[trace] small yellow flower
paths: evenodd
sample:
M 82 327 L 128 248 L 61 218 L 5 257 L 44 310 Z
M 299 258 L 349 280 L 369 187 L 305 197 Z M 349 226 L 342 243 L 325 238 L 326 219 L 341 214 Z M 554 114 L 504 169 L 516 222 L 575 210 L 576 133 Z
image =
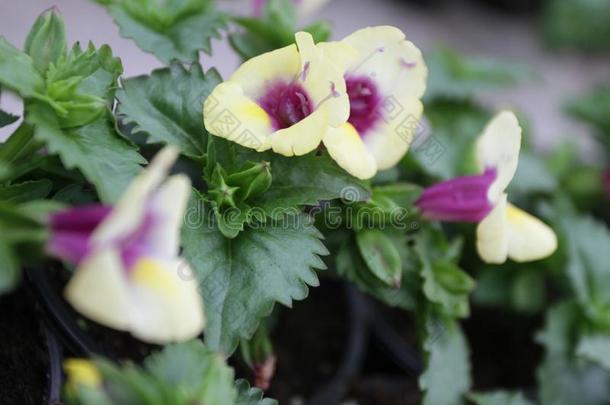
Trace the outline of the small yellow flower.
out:
M 380 26 L 360 29 L 341 41 L 319 44 L 326 54 L 343 71 L 350 103 L 350 115 L 347 123 L 337 128 L 329 128 L 323 139 L 324 144 L 335 161 L 348 172 L 358 178 L 365 179 L 373 177 L 377 171 L 391 168 L 404 156 L 415 136 L 423 110 L 420 99 L 425 91 L 427 69 L 420 50 L 404 38 L 404 33 L 397 28 L 389 26 Z M 350 51 L 346 50 L 348 44 Z
M 204 125 L 211 134 L 228 139 L 246 147 L 261 151 L 270 149 L 285 156 L 303 155 L 317 148 L 328 128 L 339 126 L 346 122 L 349 114 L 349 103 L 342 74 L 325 56 L 321 49 L 315 45 L 310 33 L 300 32 L 295 35 L 295 44 L 258 56 L 247 61 L 226 81 L 218 85 L 204 103 Z
M 79 387 L 85 387 L 95 389 L 101 388 L 102 383 L 102 377 L 99 371 L 91 361 L 83 359 L 68 359 L 64 361 L 64 369 L 68 379 L 67 384 L 67 389 L 71 394 L 75 394 Z

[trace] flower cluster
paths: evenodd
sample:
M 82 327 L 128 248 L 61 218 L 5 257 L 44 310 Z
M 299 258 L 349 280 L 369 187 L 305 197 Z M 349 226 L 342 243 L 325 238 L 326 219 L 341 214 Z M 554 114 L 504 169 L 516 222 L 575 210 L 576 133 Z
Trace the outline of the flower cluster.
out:
M 246 62 L 225 82 L 217 86 L 204 105 L 204 117 L 206 129 L 213 134 L 233 141 L 258 151 L 272 150 L 286 156 L 303 155 L 316 149 L 322 142 L 336 162 L 353 176 L 363 179 L 372 178 L 378 170 L 391 168 L 405 155 L 414 134 L 396 131 L 405 118 L 416 121 L 420 119 L 423 109 L 420 99 L 425 89 L 427 70 L 420 51 L 396 27 L 381 26 L 366 28 L 355 32 L 341 41 L 315 44 L 307 32 L 296 33 L 296 44 L 255 57 Z M 396 108 L 400 109 L 401 114 L 396 114 Z

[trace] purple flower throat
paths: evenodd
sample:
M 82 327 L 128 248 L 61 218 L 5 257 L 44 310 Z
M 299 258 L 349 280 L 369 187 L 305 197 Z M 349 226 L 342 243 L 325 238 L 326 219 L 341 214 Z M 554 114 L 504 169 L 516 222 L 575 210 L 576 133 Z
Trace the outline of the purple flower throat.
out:
M 314 109 L 313 104 L 309 96 L 303 87 L 299 84 L 295 82 L 290 83 L 282 82 L 278 82 L 269 87 L 266 94 L 259 99 L 259 105 L 268 113 L 271 118 L 274 129 L 278 130 L 290 127 L 299 122 L 311 114 Z
M 451 222 L 469 222 L 478 223 L 488 215 L 494 207 L 488 196 L 489 189 L 497 177 L 497 172 L 495 168 L 487 168 L 483 174 L 459 177 L 439 183 L 425 189 L 415 204 L 420 210 L 423 216 L 430 219 Z
M 380 109 L 382 105 L 382 99 L 375 83 L 369 78 L 365 76 L 352 77 L 348 76 L 346 79 L 347 92 L 350 103 L 350 115 L 348 120 L 362 137 L 377 124 L 382 117 L 380 113 Z

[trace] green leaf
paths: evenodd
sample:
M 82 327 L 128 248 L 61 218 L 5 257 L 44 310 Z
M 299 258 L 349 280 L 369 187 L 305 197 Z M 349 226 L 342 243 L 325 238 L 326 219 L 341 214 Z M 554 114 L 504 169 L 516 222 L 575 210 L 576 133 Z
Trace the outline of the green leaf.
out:
M 587 317 L 593 322 L 605 326 L 610 326 L 610 274 L 607 270 L 607 265 L 610 261 L 610 250 L 606 248 L 610 245 L 610 232 L 605 225 L 589 217 L 568 215 L 561 215 L 558 219 L 559 229 L 566 243 L 567 259 L 567 274 L 573 290 Z
M 171 67 L 153 71 L 150 76 L 141 76 L 124 80 L 122 89 L 118 92 L 117 96 L 119 103 L 117 111 L 123 118 L 126 123 L 136 123 L 133 133 L 142 132 L 147 134 L 149 142 L 160 142 L 176 145 L 187 156 L 200 158 L 205 153 L 207 132 L 203 126 L 203 103 L 217 84 L 221 82 L 221 78 L 216 70 L 210 70 L 204 74 L 199 63 L 194 63 L 188 71 L 181 64 L 175 63 Z
M 57 8 L 52 7 L 40 15 L 30 30 L 25 42 L 24 51 L 32 58 L 34 65 L 42 75 L 44 74 L 51 63 L 56 63 L 65 53 L 67 48 L 64 22 Z
M 20 272 L 19 263 L 13 251 L 12 247 L 4 237 L 0 237 L 0 294 L 3 294 L 13 289 L 18 283 L 20 276 Z M 2 229 L 1 233 L 9 232 L 9 229 Z
M 610 371 L 610 334 L 599 332 L 587 332 L 580 337 L 576 350 L 576 354 L 581 357 L 599 365 Z
M 422 405 L 455 405 L 462 404 L 464 395 L 469 391 L 471 385 L 469 351 L 466 339 L 458 323 L 453 319 L 428 313 L 425 317 L 425 326 L 423 349 L 426 356 L 426 369 L 419 379 L 420 388 L 424 391 Z
M 335 267 L 340 276 L 353 283 L 362 291 L 378 299 L 389 306 L 411 311 L 415 309 L 419 285 L 419 264 L 411 250 L 407 248 L 407 241 L 405 236 L 399 232 L 391 232 L 386 229 L 386 235 L 391 235 L 393 242 L 401 257 L 402 269 L 401 277 L 402 281 L 400 288 L 389 287 L 372 274 L 359 252 L 355 243 L 351 238 L 342 244 L 335 256 Z
M 610 137 L 610 87 L 604 87 L 578 97 L 574 100 L 570 100 L 566 107 L 567 112 L 574 117 L 594 126 L 606 137 Z
M 0 185 L 0 200 L 2 200 L 17 203 L 46 198 L 50 194 L 53 185 L 51 181 L 44 179 L 35 180 L 9 185 Z
M 35 137 L 46 144 L 50 153 L 58 154 L 66 168 L 78 168 L 89 181 L 94 184 L 102 201 L 110 203 L 117 200 L 135 175 L 141 171 L 141 165 L 146 162 L 129 143 L 117 135 L 111 124 L 104 119 L 100 119 L 89 125 L 65 132 L 60 129 L 57 118 L 49 108 L 41 104 L 36 103 L 28 106 L 28 122 L 35 126 Z
M 258 160 L 263 159 L 270 162 L 273 179 L 271 187 L 260 197 L 252 201 L 251 205 L 260 207 L 268 213 L 277 212 L 281 213 L 284 209 L 298 206 L 311 205 L 316 205 L 323 200 L 331 200 L 340 198 L 346 202 L 363 201 L 370 197 L 370 192 L 363 182 L 354 178 L 336 165 L 328 155 L 317 156 L 313 153 L 304 156 L 288 158 L 276 154 L 266 153 L 259 156 Z M 247 155 L 249 159 L 254 161 L 257 155 Z
M 264 398 L 264 393 L 261 389 L 255 388 L 251 388 L 247 380 L 241 379 L 236 381 L 236 387 L 238 391 L 238 397 L 235 405 L 276 405 L 279 403 L 277 401 L 269 398 Z
M 0 109 L 0 128 L 7 126 L 15 122 L 19 119 L 19 117 L 12 114 L 6 112 Z
M 223 357 L 204 346 L 201 341 L 196 340 L 177 344 L 169 345 L 145 359 L 141 367 L 129 362 L 117 366 L 106 359 L 96 359 L 95 364 L 103 377 L 103 384 L 98 388 L 78 386 L 74 389 L 68 389 L 67 393 L 72 393 L 74 402 L 87 405 L 110 404 L 175 405 L 208 404 L 235 404 L 237 393 L 233 380 L 234 372 L 225 362 Z
M 23 97 L 31 97 L 35 95 L 39 95 L 44 89 L 44 82 L 42 77 L 36 69 L 30 56 L 20 51 L 10 44 L 4 37 L 0 37 L 0 83 L 4 87 L 18 93 Z
M 386 236 L 382 230 L 374 229 L 366 229 L 356 232 L 356 240 L 360 253 L 371 272 L 380 280 L 390 287 L 400 288 L 402 272 L 402 265 L 400 255 L 390 239 Z
M 444 238 L 444 234 L 440 231 L 433 231 L 424 230 L 416 238 L 415 250 L 419 257 L 421 264 L 420 274 L 424 281 L 423 288 L 424 294 L 428 300 L 439 305 L 446 314 L 457 317 L 466 317 L 470 314 L 469 295 L 475 288 L 475 281 L 456 264 L 454 254 L 461 250 L 461 240 L 457 239 L 450 245 Z
M 474 157 L 474 142 L 481 133 L 490 118 L 489 112 L 474 103 L 445 100 L 437 100 L 426 105 L 426 115 L 432 128 L 430 139 L 420 145 L 417 139 L 413 140 L 412 152 L 407 155 L 407 159 L 414 159 L 422 170 L 428 175 L 442 179 L 448 179 L 467 174 L 471 174 L 476 169 Z
M 470 56 L 464 57 L 453 50 L 448 48 L 441 48 L 427 55 L 426 62 L 429 69 L 429 78 L 425 97 L 425 101 L 440 97 L 458 98 L 459 99 L 466 98 L 481 90 L 491 89 L 503 86 L 513 85 L 526 78 L 530 78 L 534 75 L 523 66 L 509 61 L 478 58 Z
M 573 302 L 564 302 L 549 310 L 545 326 L 536 339 L 545 346 L 545 357 L 537 372 L 537 377 L 540 388 L 539 397 L 541 405 L 570 405 L 577 404 L 598 405 L 607 404 L 610 397 L 610 376 L 604 369 L 589 362 L 574 357 L 573 352 L 575 331 L 579 328 L 580 318 L 578 305 Z
M 313 269 L 321 269 L 325 267 L 319 256 L 329 253 L 320 240 L 321 235 L 304 215 L 293 215 L 248 227 L 234 239 L 225 239 L 215 225 L 210 208 L 198 193 L 194 192 L 190 202 L 182 237 L 185 258 L 189 261 L 200 283 L 202 297 L 206 305 L 207 322 L 205 334 L 206 345 L 228 355 L 234 351 L 240 338 L 249 339 L 257 329 L 261 319 L 270 313 L 275 302 L 290 306 L 293 300 L 303 300 L 308 294 L 307 285 L 318 286 L 318 279 Z
M 473 393 L 468 396 L 471 401 L 476 405 L 532 405 L 532 402 L 526 399 L 522 392 L 497 391 L 492 392 L 478 393 Z
M 113 19 L 120 29 L 120 33 L 123 37 L 131 39 L 144 51 L 153 54 L 164 63 L 168 63 L 175 59 L 181 62 L 189 63 L 198 60 L 198 51 L 203 51 L 207 54 L 211 54 L 211 39 L 220 39 L 220 30 L 226 26 L 226 18 L 224 14 L 214 9 L 213 4 L 210 0 L 167 0 L 162 3 L 152 0 L 137 0 L 133 1 L 109 0 L 104 3 Z
M 527 151 L 521 151 L 519 158 L 519 164 L 515 176 L 510 185 L 509 192 L 516 192 L 526 194 L 537 192 L 541 192 L 550 193 L 556 190 L 558 186 L 558 181 L 549 170 L 546 166 L 542 157 L 538 157 L 534 153 Z

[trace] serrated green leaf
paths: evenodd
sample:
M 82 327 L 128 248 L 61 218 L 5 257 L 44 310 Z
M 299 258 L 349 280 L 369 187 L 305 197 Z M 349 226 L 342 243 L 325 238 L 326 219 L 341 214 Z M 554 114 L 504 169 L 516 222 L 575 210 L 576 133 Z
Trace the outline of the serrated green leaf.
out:
M 210 70 L 204 74 L 199 63 L 194 63 L 188 71 L 181 64 L 175 63 L 168 68 L 153 71 L 150 76 L 141 76 L 124 80 L 123 87 L 117 94 L 119 102 L 117 110 L 126 123 L 133 123 L 137 124 L 133 132 L 146 132 L 149 142 L 159 142 L 171 144 L 179 147 L 183 153 L 191 157 L 201 158 L 206 150 L 206 138 L 207 132 L 203 126 L 203 103 L 215 86 L 222 81 L 216 70 Z
M 575 404 L 598 405 L 607 404 L 610 397 L 610 376 L 604 369 L 589 362 L 574 357 L 574 334 L 579 328 L 580 318 L 578 305 L 573 302 L 564 302 L 549 310 L 544 329 L 538 336 L 538 341 L 545 346 L 545 357 L 543 362 L 537 370 L 537 377 L 539 385 L 539 397 L 541 405 L 571 405 Z
M 320 240 L 321 235 L 304 215 L 287 216 L 282 219 L 248 227 L 234 239 L 225 239 L 213 222 L 210 208 L 196 191 L 190 201 L 182 236 L 184 255 L 190 263 L 200 283 L 200 290 L 206 307 L 207 321 L 205 333 L 205 342 L 211 348 L 229 355 L 234 351 L 240 338 L 249 339 L 256 330 L 261 319 L 270 313 L 276 301 L 289 307 L 293 300 L 303 300 L 308 294 L 308 286 L 318 286 L 318 279 L 313 269 L 323 269 L 324 265 L 319 256 L 329 253 Z
M 269 398 L 264 398 L 264 393 L 261 389 L 255 388 L 251 388 L 247 380 L 241 379 L 236 381 L 236 387 L 238 391 L 238 397 L 235 405 L 276 405 L 279 403 L 277 401 Z
M 402 274 L 402 265 L 399 251 L 381 229 L 364 229 L 356 232 L 356 242 L 361 255 L 370 271 L 381 281 L 390 287 L 399 288 L 401 284 Z
M 426 368 L 419 380 L 420 387 L 424 392 L 422 405 L 458 405 L 463 403 L 463 398 L 469 390 L 471 385 L 469 351 L 466 339 L 457 321 L 453 319 L 428 313 L 424 318 L 425 326 L 423 349 L 426 356 Z
M 20 274 L 19 263 L 13 251 L 12 247 L 4 237 L 0 237 L 0 294 L 3 294 L 13 289 L 19 280 Z M 0 232 L 4 233 L 9 231 L 7 229 L 1 229 Z
M 492 392 L 478 393 L 473 393 L 468 396 L 471 401 L 476 405 L 532 405 L 532 402 L 526 399 L 522 392 L 497 391 Z
M 270 161 L 273 180 L 271 187 L 260 197 L 252 201 L 250 205 L 260 207 L 268 213 L 276 211 L 282 212 L 285 208 L 308 205 L 316 205 L 323 200 L 331 200 L 340 198 L 347 202 L 364 201 L 370 197 L 370 191 L 364 183 L 354 178 L 335 164 L 329 156 L 325 155 L 318 156 L 314 153 L 298 157 L 287 158 L 276 154 L 264 153 L 259 155 L 258 160 Z M 249 160 L 256 161 L 257 155 L 248 155 Z
M 237 390 L 234 385 L 234 373 L 221 355 L 210 350 L 199 341 L 189 341 L 184 343 L 169 345 L 145 359 L 141 367 L 129 362 L 117 366 L 106 359 L 96 359 L 95 364 L 102 376 L 103 384 L 98 387 L 90 387 L 76 386 L 66 391 L 73 397 L 71 402 L 84 405 L 115 404 L 166 405 L 218 404 L 234 405 L 237 397 Z
M 18 93 L 23 97 L 31 97 L 38 94 L 44 90 L 44 82 L 42 77 L 36 69 L 30 56 L 20 51 L 8 42 L 4 37 L 0 37 L 0 83 L 4 87 Z
M 4 111 L 0 109 L 0 128 L 7 126 L 15 122 L 19 119 L 19 117 Z
M 111 0 L 104 3 L 115 22 L 119 26 L 121 36 L 132 39 L 142 50 L 153 54 L 164 63 L 168 63 L 175 59 L 181 62 L 189 63 L 198 60 L 198 51 L 211 54 L 211 39 L 220 39 L 220 30 L 226 26 L 226 18 L 224 14 L 214 9 L 212 1 L 206 0 L 166 0 L 161 3 L 150 0 L 141 0 L 130 2 Z
M 44 179 L 29 181 L 8 185 L 0 185 L 0 200 L 16 203 L 26 202 L 28 201 L 46 198 L 50 194 L 53 185 L 51 181 Z
M 102 201 L 110 203 L 115 202 L 120 196 L 135 175 L 140 172 L 141 166 L 145 161 L 130 144 L 117 135 L 113 127 L 104 118 L 88 125 L 65 132 L 61 130 L 55 114 L 46 106 L 37 103 L 28 105 L 27 121 L 35 127 L 35 137 L 46 144 L 50 153 L 58 154 L 66 168 L 78 168 L 89 181 L 94 184 Z

